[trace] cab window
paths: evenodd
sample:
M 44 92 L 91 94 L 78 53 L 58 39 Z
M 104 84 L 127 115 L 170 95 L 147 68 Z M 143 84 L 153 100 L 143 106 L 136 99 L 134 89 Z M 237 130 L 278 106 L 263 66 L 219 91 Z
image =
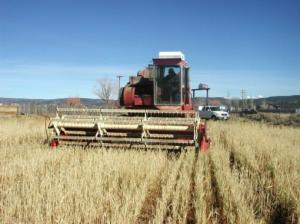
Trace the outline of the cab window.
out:
M 181 74 L 181 68 L 178 66 L 158 66 L 157 69 L 156 77 L 155 96 L 156 104 L 171 105 L 176 105 L 180 104 L 181 98 L 180 82 Z

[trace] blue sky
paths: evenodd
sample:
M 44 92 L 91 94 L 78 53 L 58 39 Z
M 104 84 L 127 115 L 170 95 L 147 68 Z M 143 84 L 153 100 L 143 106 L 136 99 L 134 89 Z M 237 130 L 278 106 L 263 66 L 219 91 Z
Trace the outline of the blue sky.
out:
M 116 79 L 116 75 L 123 74 L 122 84 L 126 83 L 129 75 L 135 75 L 137 71 L 147 65 L 161 51 L 180 50 L 184 52 L 191 67 L 191 78 L 193 88 L 201 82 L 210 84 L 212 96 L 239 96 L 241 89 L 245 89 L 249 96 L 295 95 L 300 93 L 300 1 L 294 0 L 247 0 L 195 0 L 179 1 L 175 0 L 127 1 L 54 1 L 29 1 L 0 0 L 0 83 L 0 97 L 51 98 L 74 96 L 96 98 L 93 92 L 98 78 L 109 78 Z

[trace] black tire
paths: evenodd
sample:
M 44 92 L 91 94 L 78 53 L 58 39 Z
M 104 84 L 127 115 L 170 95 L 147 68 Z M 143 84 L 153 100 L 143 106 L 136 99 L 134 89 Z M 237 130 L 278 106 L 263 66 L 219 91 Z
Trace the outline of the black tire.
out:
M 216 116 L 214 115 L 210 118 L 215 121 L 218 120 Z

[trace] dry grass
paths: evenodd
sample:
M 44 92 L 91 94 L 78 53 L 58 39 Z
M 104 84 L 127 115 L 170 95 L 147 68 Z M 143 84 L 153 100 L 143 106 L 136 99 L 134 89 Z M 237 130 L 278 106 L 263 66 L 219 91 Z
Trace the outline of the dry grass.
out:
M 215 150 L 212 154 L 220 154 L 225 152 L 229 155 L 220 156 L 230 158 L 224 168 L 224 162 L 221 162 L 224 175 L 229 165 L 232 179 L 237 179 L 236 183 L 241 183 L 246 186 L 242 191 L 246 193 L 245 196 L 247 202 L 251 207 L 256 217 L 263 220 L 267 223 L 295 223 L 299 222 L 300 208 L 300 140 L 300 129 L 288 127 L 278 127 L 248 122 L 244 123 L 238 122 L 225 123 L 214 123 L 211 128 L 216 130 L 214 134 L 216 152 Z
M 275 127 L 257 123 L 233 121 L 229 122 L 211 122 L 209 126 L 213 142 L 210 152 L 196 157 L 193 150 L 179 155 L 170 155 L 163 151 L 106 150 L 102 149 L 62 148 L 58 150 L 51 150 L 43 143 L 46 138 L 43 119 L 33 118 L 0 118 L 0 223 L 299 223 L 300 211 L 300 129 L 287 127 Z
M 18 108 L 17 106 L 9 105 L 0 105 L 0 115 L 16 115 L 18 112 Z
M 299 129 L 300 125 L 300 114 L 294 114 L 272 113 L 268 113 L 258 112 L 260 113 L 247 115 L 242 118 L 244 118 L 255 121 L 262 122 L 269 124 L 276 125 L 281 125 L 298 127 Z

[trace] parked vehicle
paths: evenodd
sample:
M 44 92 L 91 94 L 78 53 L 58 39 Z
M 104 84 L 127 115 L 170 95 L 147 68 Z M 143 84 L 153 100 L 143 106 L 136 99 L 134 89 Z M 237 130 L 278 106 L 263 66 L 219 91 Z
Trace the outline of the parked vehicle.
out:
M 226 120 L 230 117 L 228 112 L 227 112 L 225 107 L 220 106 L 199 106 L 199 115 L 201 118 L 217 120 Z

